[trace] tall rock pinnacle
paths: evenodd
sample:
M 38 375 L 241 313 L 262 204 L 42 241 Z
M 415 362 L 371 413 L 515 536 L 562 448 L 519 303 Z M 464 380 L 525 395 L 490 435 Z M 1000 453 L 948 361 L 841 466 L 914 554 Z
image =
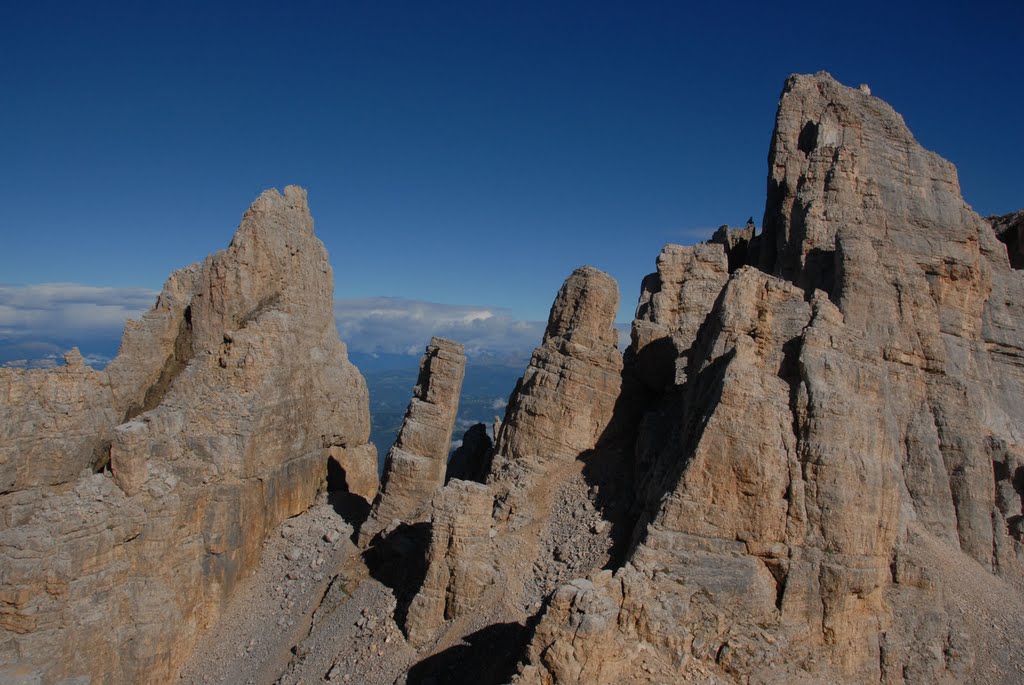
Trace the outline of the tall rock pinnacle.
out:
M 497 460 L 534 458 L 544 460 L 573 459 L 585 450 L 593 448 L 608 425 L 619 390 L 622 361 L 617 347 L 618 335 L 614 322 L 619 300 L 617 283 L 609 276 L 591 266 L 577 268 L 564 283 L 552 306 L 542 344 L 534 352 L 528 368 L 512 396 L 495 447 Z
M 368 519 L 361 528 L 359 537 L 362 544 L 369 542 L 382 530 L 394 522 L 413 523 L 423 516 L 435 492 L 444 485 L 447 463 L 465 369 L 465 357 L 461 343 L 434 337 L 421 359 L 418 380 L 399 433 L 387 456 L 381 490 L 374 503 Z

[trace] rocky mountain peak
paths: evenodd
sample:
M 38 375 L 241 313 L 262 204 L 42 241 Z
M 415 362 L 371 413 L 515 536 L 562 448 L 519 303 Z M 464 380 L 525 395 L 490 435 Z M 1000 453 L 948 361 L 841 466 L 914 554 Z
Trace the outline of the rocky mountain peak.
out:
M 467 432 L 463 452 L 447 462 L 467 363 L 461 343 L 434 337 L 425 348 L 408 408 L 378 491 L 365 384 L 348 360 L 332 323 L 332 274 L 300 188 L 266 192 L 252 204 L 229 248 L 172 275 L 151 312 L 126 327 L 119 358 L 100 373 L 69 352 L 65 369 L 33 372 L 0 370 L 0 522 L 0 679 L 170 681 L 194 646 L 186 682 L 209 677 L 288 684 L 322 681 L 580 683 L 1010 683 L 1024 670 L 1024 460 L 1024 277 L 1018 267 L 1022 214 L 980 219 L 962 199 L 954 166 L 919 145 L 898 113 L 864 87 L 850 89 L 824 73 L 790 76 L 780 98 L 769 158 L 763 230 L 722 226 L 705 244 L 664 246 L 642 284 L 626 354 L 617 348 L 618 284 L 589 265 L 572 272 L 555 296 L 544 335 L 512 392 L 492 445 L 482 424 Z M 318 499 L 328 466 L 369 518 Z
M 170 276 L 154 308 L 126 326 L 118 356 L 104 371 L 88 370 L 76 349 L 68 354 L 66 367 L 29 373 L 0 370 L 0 388 L 8 401 L 2 405 L 0 529 L 0 594 L 8 607 L 1 622 L 7 647 L 0 661 L 0 680 L 9 681 L 15 671 L 35 682 L 62 682 L 66 679 L 107 679 L 118 683 L 171 681 L 202 629 L 213 623 L 236 586 L 256 566 L 266 536 L 283 520 L 306 510 L 324 488 L 327 459 L 341 449 L 370 459 L 375 480 L 375 453 L 369 445 L 368 397 L 364 379 L 348 360 L 332 319 L 333 281 L 326 251 L 313 232 L 305 191 L 289 186 L 283 194 L 268 190 L 248 209 L 229 248 Z
M 619 302 L 618 285 L 609 275 L 591 266 L 581 266 L 566 279 L 551 308 L 543 344 L 573 344 L 585 346 L 617 345 L 617 331 L 613 326 Z

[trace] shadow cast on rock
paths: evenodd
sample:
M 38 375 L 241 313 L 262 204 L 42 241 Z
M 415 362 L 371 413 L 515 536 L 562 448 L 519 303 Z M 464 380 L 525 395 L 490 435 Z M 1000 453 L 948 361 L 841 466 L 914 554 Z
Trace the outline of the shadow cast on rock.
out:
M 610 527 L 611 548 L 605 568 L 615 570 L 623 565 L 628 556 L 638 516 L 637 468 L 636 457 L 638 436 L 648 411 L 660 400 L 660 395 L 650 390 L 644 382 L 637 377 L 637 364 L 627 356 L 627 363 L 622 372 L 622 385 L 608 424 L 598 440 L 595 448 L 579 455 L 577 459 L 584 464 L 582 473 L 593 494 L 593 504 Z M 670 342 L 652 345 L 647 360 L 653 366 L 660 367 L 668 365 Z
M 389 532 L 385 531 L 374 538 L 363 555 L 364 560 L 371 576 L 392 590 L 396 600 L 394 619 L 398 626 L 404 627 L 410 603 L 423 584 L 428 569 L 427 552 L 431 537 L 431 527 L 428 522 L 412 524 L 402 524 Z
M 345 471 L 336 460 L 328 458 L 327 463 L 327 489 L 328 501 L 336 513 L 352 526 L 356 533 L 368 517 L 371 507 L 370 503 L 360 496 L 350 492 L 346 477 Z
M 495 623 L 465 637 L 462 642 L 423 659 L 409 670 L 406 680 L 407 685 L 496 685 L 509 682 L 516 671 L 537 622 L 537 618 L 533 618 L 525 625 L 518 623 Z
M 613 411 L 613 417 L 595 449 L 581 455 L 579 459 L 585 462 L 583 474 L 589 485 L 599 487 L 595 503 L 604 519 L 611 524 L 612 550 L 606 569 L 619 569 L 646 536 L 647 526 L 666 494 L 674 490 L 690 462 L 713 408 L 720 402 L 725 370 L 736 352 L 730 351 L 699 370 L 691 363 L 688 370 L 689 382 L 681 386 L 667 385 L 660 392 L 653 390 L 639 378 L 636 364 L 627 363 L 623 371 L 622 391 Z M 714 324 L 707 319 L 702 327 L 702 334 Z M 690 356 L 700 358 L 700 350 L 690 350 Z

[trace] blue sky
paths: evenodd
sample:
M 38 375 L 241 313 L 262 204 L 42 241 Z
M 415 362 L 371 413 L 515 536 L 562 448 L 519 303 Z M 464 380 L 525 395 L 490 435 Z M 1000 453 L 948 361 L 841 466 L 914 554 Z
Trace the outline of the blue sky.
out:
M 728 3 L 720 7 L 678 2 L 375 2 L 272 3 L 20 3 L 7 7 L 0 28 L 0 285 L 64 283 L 129 293 L 158 288 L 170 272 L 227 245 L 244 209 L 264 188 L 294 183 L 307 187 L 318 233 L 332 254 L 338 299 L 362 303 L 383 296 L 446 306 L 488 308 L 511 322 L 543 320 L 560 283 L 577 265 L 591 263 L 618 278 L 624 299 L 619 320 L 628 322 L 643 277 L 665 242 L 693 243 L 722 223 L 740 224 L 763 213 L 766 159 L 778 95 L 787 74 L 825 69 L 850 86 L 864 82 L 901 112 L 921 142 L 957 164 L 966 200 L 985 215 L 1024 207 L 1024 142 L 1021 38 L 1024 4 L 1018 2 L 956 3 Z M 16 329 L 3 316 L 13 306 L 0 295 L 0 337 Z

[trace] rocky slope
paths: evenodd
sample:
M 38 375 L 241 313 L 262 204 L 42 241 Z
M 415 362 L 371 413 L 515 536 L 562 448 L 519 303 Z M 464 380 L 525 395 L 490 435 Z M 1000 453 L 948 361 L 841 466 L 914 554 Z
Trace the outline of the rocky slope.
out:
M 153 310 L 127 325 L 117 359 L 101 372 L 88 369 L 74 352 L 62 368 L 46 371 L 1 370 L 0 521 L 0 681 L 11 682 L 166 682 L 174 676 L 202 630 L 215 623 L 234 587 L 256 565 L 265 536 L 282 520 L 306 510 L 323 488 L 329 449 L 365 450 L 370 428 L 366 386 L 338 338 L 332 315 L 333 279 L 325 248 L 314 235 L 304 190 L 288 186 L 283 195 L 268 190 L 248 209 L 229 248 L 170 276 Z

